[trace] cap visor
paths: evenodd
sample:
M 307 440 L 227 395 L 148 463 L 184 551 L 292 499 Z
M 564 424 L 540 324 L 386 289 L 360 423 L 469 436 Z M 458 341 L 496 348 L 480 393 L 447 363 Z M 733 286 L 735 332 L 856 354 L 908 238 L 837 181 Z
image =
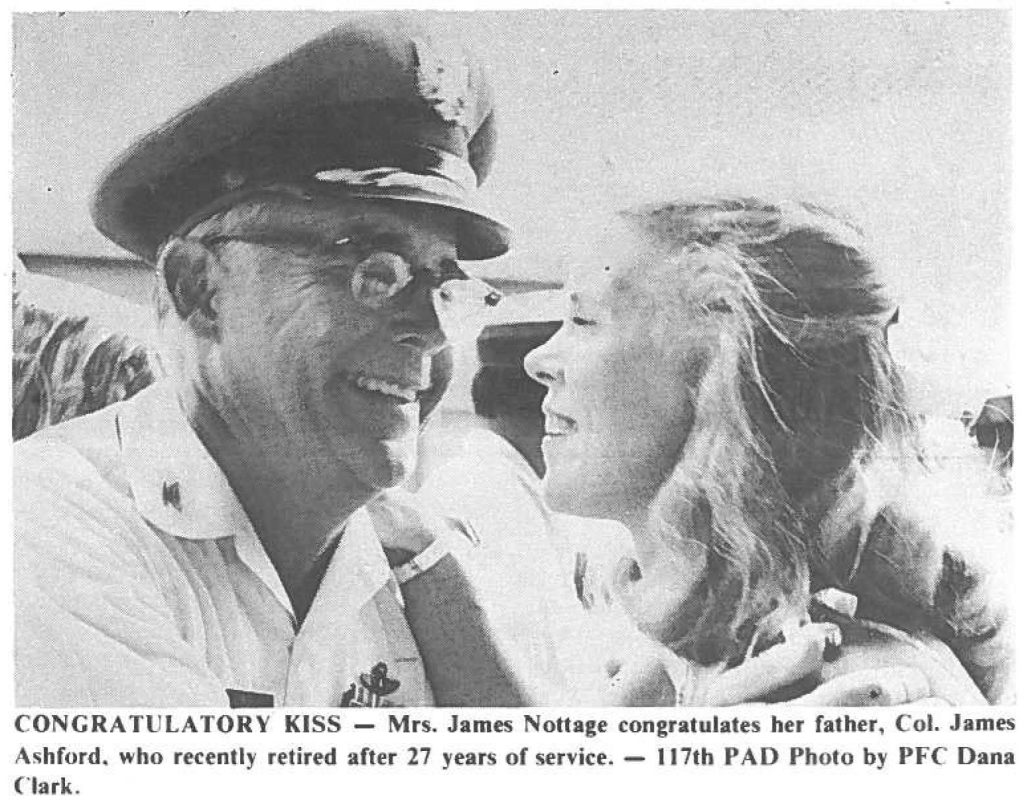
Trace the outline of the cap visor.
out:
M 401 203 L 425 205 L 450 211 L 457 221 L 457 253 L 461 260 L 488 260 L 507 253 L 511 245 L 512 233 L 509 227 L 460 199 L 452 196 L 444 196 L 414 188 L 345 186 L 339 188 L 351 197 Z

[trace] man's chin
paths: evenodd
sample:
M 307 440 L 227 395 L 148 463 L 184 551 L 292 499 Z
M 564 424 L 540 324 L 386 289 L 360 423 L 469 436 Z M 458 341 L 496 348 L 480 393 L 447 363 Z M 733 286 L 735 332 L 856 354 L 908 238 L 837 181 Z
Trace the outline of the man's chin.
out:
M 415 470 L 417 458 L 417 438 L 414 434 L 398 439 L 375 440 L 364 437 L 356 447 L 347 450 L 346 462 L 360 481 L 374 490 L 383 491 L 399 486 L 409 478 Z
M 377 472 L 368 484 L 377 491 L 385 491 L 403 485 L 412 475 L 415 468 L 415 460 L 407 461 L 396 460 Z
M 420 410 L 419 402 L 402 405 L 382 404 L 371 398 L 368 403 L 363 395 L 348 394 L 341 405 L 334 407 L 325 419 L 333 432 L 330 438 L 337 445 L 335 453 L 360 482 L 376 490 L 386 490 L 399 485 L 411 476 L 416 466 Z

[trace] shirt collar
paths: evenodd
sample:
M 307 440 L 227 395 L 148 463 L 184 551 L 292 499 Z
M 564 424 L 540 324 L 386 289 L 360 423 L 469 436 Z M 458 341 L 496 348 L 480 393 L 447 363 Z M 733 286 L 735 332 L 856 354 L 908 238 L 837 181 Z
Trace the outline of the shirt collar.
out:
M 364 507 L 352 514 L 344 525 L 338 546 L 331 560 L 303 628 L 306 633 L 345 626 L 342 615 L 357 609 L 373 597 L 393 576 L 371 519 Z
M 187 420 L 180 406 L 173 383 L 164 380 L 141 392 L 123 405 L 117 416 L 118 431 L 129 482 L 139 514 L 153 525 L 172 535 L 193 540 L 215 539 L 233 535 L 254 534 L 248 518 L 220 468 L 208 452 Z
M 128 479 L 139 514 L 158 529 L 174 536 L 192 540 L 206 540 L 234 536 L 240 557 L 270 584 L 277 597 L 290 612 L 291 606 L 250 522 L 222 471 L 193 430 L 180 406 L 173 383 L 164 380 L 144 390 L 122 405 L 116 418 Z M 313 606 L 321 610 L 315 621 L 324 620 L 322 612 L 333 608 L 356 609 L 372 597 L 392 576 L 373 523 L 364 508 L 357 510 L 341 528 L 341 540 L 326 573 Z M 329 590 L 326 603 L 322 590 Z

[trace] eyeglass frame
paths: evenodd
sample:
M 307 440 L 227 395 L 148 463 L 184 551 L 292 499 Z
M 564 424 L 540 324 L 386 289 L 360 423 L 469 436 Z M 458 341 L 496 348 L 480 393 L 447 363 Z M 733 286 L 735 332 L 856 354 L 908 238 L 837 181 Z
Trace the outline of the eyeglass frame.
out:
M 432 283 L 431 291 L 446 299 L 444 286 L 450 282 L 468 282 L 481 287 L 480 309 L 492 308 L 500 304 L 503 294 L 484 281 L 469 275 L 453 260 L 459 275 L 442 278 L 429 269 L 422 268 L 415 272 L 407 259 L 393 250 L 385 248 L 376 248 L 350 266 L 345 266 L 352 271 L 350 290 L 354 299 L 364 309 L 379 313 L 390 308 L 400 309 L 401 303 L 397 300 L 404 292 L 414 286 L 419 276 L 429 276 Z M 409 278 L 400 287 L 386 295 L 379 306 L 375 306 L 355 291 L 354 285 L 358 269 L 377 254 L 391 255 L 399 258 L 409 269 Z M 213 246 L 232 241 L 250 244 L 287 252 L 299 258 L 314 258 L 318 250 L 326 257 L 329 248 L 359 244 L 355 238 L 343 237 L 333 241 L 316 244 L 314 240 L 303 241 L 298 238 L 293 241 L 274 238 L 263 238 L 256 235 L 215 234 L 197 239 L 206 246 Z M 308 255 L 295 249 L 309 247 Z

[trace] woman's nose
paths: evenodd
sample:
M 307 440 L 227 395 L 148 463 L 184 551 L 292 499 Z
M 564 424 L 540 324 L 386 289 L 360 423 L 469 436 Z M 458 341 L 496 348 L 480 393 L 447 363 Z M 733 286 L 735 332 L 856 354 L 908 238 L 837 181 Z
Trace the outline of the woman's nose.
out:
M 545 343 L 528 353 L 524 359 L 524 367 L 528 375 L 536 381 L 549 386 L 555 382 L 561 375 L 561 365 L 558 353 L 558 345 L 561 329 Z

